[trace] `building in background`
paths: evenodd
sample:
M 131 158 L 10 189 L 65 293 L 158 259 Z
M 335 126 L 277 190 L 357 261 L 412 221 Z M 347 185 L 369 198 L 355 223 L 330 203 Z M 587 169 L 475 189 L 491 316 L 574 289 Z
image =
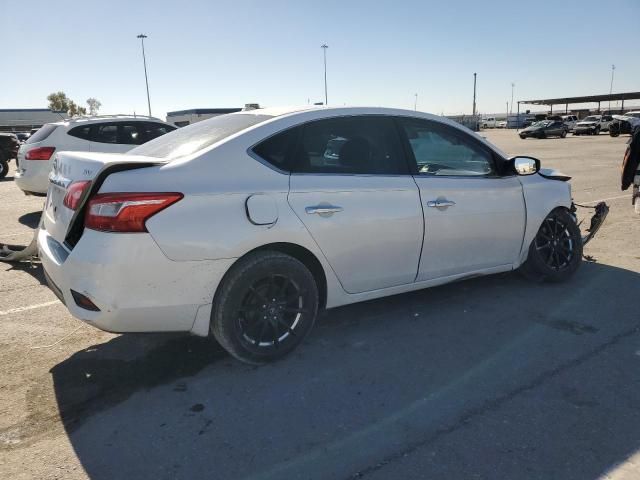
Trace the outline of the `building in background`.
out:
M 56 112 L 46 108 L 37 108 L 35 109 L 0 109 L 0 131 L 17 132 L 29 131 L 35 128 L 39 128 L 46 123 L 57 122 L 67 118 L 66 112 Z
M 172 124 L 178 127 L 183 127 L 206 119 L 225 114 L 238 112 L 242 110 L 242 108 L 201 108 L 197 109 L 193 109 L 169 112 L 167 113 L 166 122 Z

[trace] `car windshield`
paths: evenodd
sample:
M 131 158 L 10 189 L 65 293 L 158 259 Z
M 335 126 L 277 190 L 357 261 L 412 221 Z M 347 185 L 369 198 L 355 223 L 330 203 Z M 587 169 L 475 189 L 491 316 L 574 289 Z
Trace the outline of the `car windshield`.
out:
M 539 121 L 533 124 L 532 126 L 541 127 L 545 127 L 551 124 L 553 122 L 548 120 L 542 120 L 544 121 Z
M 590 122 L 598 121 L 599 119 L 599 117 L 595 116 L 588 116 L 582 121 L 592 121 Z
M 232 135 L 257 124 L 273 118 L 272 116 L 246 113 L 236 113 L 217 116 L 176 130 L 161 136 L 129 151 L 128 155 L 138 155 L 154 157 L 172 160 L 189 155 L 214 144 Z

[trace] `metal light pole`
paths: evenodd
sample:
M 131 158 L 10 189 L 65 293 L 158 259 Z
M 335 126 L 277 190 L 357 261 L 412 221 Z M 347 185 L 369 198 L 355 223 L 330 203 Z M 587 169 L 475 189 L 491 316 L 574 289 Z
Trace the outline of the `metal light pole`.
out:
M 509 115 L 512 115 L 512 111 L 514 96 L 514 90 L 515 84 L 513 81 L 511 84 L 511 101 Z
M 320 45 L 323 50 L 324 58 L 324 76 L 325 98 L 325 105 L 329 104 L 328 103 L 327 84 L 327 49 L 330 47 L 326 44 Z
M 417 105 L 418 97 L 418 93 L 413 94 L 415 95 L 414 106 L 414 111 L 417 111 Z
M 611 97 L 612 93 L 612 89 L 614 77 L 615 65 L 612 64 L 611 67 L 611 75 L 610 90 L 609 94 Z M 611 101 L 609 98 L 609 115 L 611 112 Z
M 474 78 L 473 98 L 473 102 L 472 115 L 474 118 L 476 115 L 476 81 L 477 73 L 475 73 L 473 74 Z
M 148 108 L 149 116 L 151 116 L 151 111 L 149 91 L 148 79 L 146 63 L 146 59 L 144 47 L 144 39 L 148 37 L 144 34 L 140 34 L 136 37 L 141 39 L 142 52 L 145 77 L 147 97 L 148 103 Z

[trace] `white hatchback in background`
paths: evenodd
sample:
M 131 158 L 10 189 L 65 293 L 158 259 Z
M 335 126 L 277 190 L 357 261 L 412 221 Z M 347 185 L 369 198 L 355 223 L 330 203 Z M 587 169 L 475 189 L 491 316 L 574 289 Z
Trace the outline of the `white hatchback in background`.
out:
M 49 184 L 48 179 L 55 153 L 62 151 L 81 151 L 115 153 L 124 153 L 135 147 L 175 129 L 176 127 L 153 117 L 139 116 L 118 116 L 84 117 L 46 124 L 30 137 L 19 149 L 17 159 L 17 170 L 14 181 L 26 194 L 45 195 Z

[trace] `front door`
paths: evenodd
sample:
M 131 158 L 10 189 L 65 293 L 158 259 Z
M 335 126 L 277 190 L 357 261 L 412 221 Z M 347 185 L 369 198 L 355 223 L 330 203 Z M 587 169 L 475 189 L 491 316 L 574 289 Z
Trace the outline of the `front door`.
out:
M 497 170 L 496 160 L 489 148 L 458 129 L 441 123 L 424 120 L 402 119 L 400 123 L 415 162 L 415 180 L 420 190 L 425 222 L 425 236 L 417 281 L 477 272 L 491 268 L 512 265 L 519 256 L 525 228 L 525 207 L 521 183 L 516 176 L 500 176 Z
M 323 119 L 303 125 L 295 152 L 290 183 L 289 203 L 324 254 L 343 287 L 349 293 L 360 293 L 414 282 L 417 273 L 423 234 L 423 218 L 418 189 L 410 173 L 392 119 L 380 116 L 367 115 Z

